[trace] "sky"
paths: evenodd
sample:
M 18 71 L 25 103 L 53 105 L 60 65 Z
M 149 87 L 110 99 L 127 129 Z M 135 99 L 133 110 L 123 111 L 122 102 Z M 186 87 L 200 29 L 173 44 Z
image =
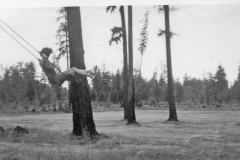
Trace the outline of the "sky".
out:
M 178 35 L 171 37 L 171 48 L 173 72 L 173 78 L 182 80 L 185 73 L 191 77 L 202 78 L 210 72 L 215 74 L 220 63 L 224 67 L 230 86 L 237 78 L 238 70 L 240 59 L 240 19 L 240 3 L 230 4 L 179 4 L 169 6 L 177 9 L 170 12 L 170 30 Z M 85 63 L 87 68 L 92 68 L 93 65 L 97 65 L 101 68 L 103 63 L 106 65 L 106 69 L 115 73 L 117 69 L 122 69 L 123 53 L 122 43 L 109 45 L 109 42 L 111 34 L 110 29 L 116 26 L 120 28 L 121 24 L 120 14 L 118 9 L 113 13 L 106 13 L 106 6 L 92 6 L 81 6 L 82 29 L 83 33 L 83 41 L 85 53 Z M 60 23 L 55 20 L 59 16 L 58 11 L 61 6 L 53 7 L 45 7 L 40 6 L 27 8 L 19 7 L 5 7 L 0 8 L 0 19 L 8 25 L 39 51 L 44 47 L 52 47 L 56 55 L 58 46 L 56 44 L 58 41 L 55 36 Z M 143 77 L 149 80 L 156 69 L 160 74 L 166 61 L 165 37 L 158 37 L 157 34 L 160 29 L 164 30 L 164 13 L 158 11 L 154 5 L 139 5 L 133 5 L 133 37 L 134 59 L 134 67 L 136 67 L 141 55 L 138 50 L 139 44 L 140 32 L 143 26 L 141 22 L 146 11 L 149 10 L 148 43 L 146 51 L 143 56 L 142 73 Z M 21 61 L 26 62 L 33 61 L 36 65 L 38 73 L 41 73 L 41 69 L 36 58 L 29 53 L 0 28 L 0 63 L 4 66 L 9 66 Z M 21 40 L 18 40 L 31 51 L 35 55 L 39 57 L 38 53 Z M 62 70 L 66 70 L 66 60 L 64 57 L 60 62 Z M 126 21 L 127 23 L 127 7 L 125 7 Z M 6 28 L 0 21 L 0 26 Z

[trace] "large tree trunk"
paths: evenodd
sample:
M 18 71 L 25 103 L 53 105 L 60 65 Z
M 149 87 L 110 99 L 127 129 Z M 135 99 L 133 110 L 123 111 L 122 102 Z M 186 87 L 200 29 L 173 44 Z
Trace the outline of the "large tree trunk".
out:
M 90 134 L 90 136 L 99 135 L 97 131 L 96 132 L 95 124 L 93 119 L 93 115 L 89 87 L 86 76 L 81 76 L 75 75 L 75 77 L 71 80 L 70 87 L 70 91 L 71 95 L 70 100 L 72 106 L 73 112 L 73 134 L 77 135 L 78 136 L 85 136 Z M 85 69 L 84 54 L 83 42 L 82 33 L 81 23 L 80 8 L 78 7 L 66 7 L 67 12 L 67 16 L 69 36 L 70 61 L 70 67 L 75 67 L 81 69 Z
M 123 100 L 124 114 L 124 118 L 126 121 L 127 117 L 128 101 L 128 75 L 127 58 L 127 41 L 125 20 L 124 7 L 125 6 L 120 6 L 121 21 L 122 25 L 123 37 L 123 56 L 124 60 L 123 75 Z
M 128 6 L 128 29 L 129 33 L 128 34 L 129 56 L 129 88 L 128 103 L 128 107 L 127 124 L 131 124 L 136 123 L 135 108 L 135 94 L 134 87 L 133 70 L 133 47 L 132 30 L 132 6 Z
M 167 67 L 168 79 L 169 101 L 168 99 L 169 105 L 169 117 L 168 121 L 178 121 L 176 109 L 175 102 L 174 94 L 173 81 L 172 72 L 171 55 L 170 38 L 171 34 L 170 32 L 169 15 L 169 7 L 168 5 L 164 5 L 165 17 L 165 21 L 166 43 L 167 61 Z

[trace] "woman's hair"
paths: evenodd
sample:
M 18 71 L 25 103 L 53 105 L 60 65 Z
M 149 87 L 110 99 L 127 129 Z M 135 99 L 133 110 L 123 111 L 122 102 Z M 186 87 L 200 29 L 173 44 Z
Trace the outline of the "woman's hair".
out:
M 46 48 L 44 48 L 39 52 L 43 54 L 45 54 L 48 58 L 51 53 L 52 53 L 52 49 L 50 48 L 44 47 Z

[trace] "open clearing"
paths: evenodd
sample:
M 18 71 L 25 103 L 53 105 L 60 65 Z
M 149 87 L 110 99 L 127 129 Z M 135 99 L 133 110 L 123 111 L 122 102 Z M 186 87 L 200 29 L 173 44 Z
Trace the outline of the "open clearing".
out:
M 0 126 L 6 128 L 18 125 L 30 129 L 30 133 L 14 140 L 8 137 L 0 138 L 0 159 L 90 159 L 145 159 L 223 159 L 240 159 L 240 111 L 185 111 L 181 110 L 177 112 L 180 122 L 165 122 L 168 118 L 168 110 L 136 110 L 136 114 L 139 125 L 126 125 L 126 121 L 122 121 L 123 115 L 123 111 L 94 112 L 94 118 L 98 132 L 108 136 L 96 141 L 89 141 L 84 143 L 80 140 L 71 138 L 72 124 L 72 113 L 32 114 L 15 116 L 0 114 Z M 58 138 L 52 136 L 57 134 Z

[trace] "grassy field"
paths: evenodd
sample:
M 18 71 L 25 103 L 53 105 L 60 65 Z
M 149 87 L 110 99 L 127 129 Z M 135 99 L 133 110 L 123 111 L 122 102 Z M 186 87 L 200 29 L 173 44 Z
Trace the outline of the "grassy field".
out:
M 70 159 L 75 160 L 79 159 L 86 160 L 121 160 L 128 159 L 126 160 L 169 159 L 192 159 L 197 160 L 228 159 L 240 159 L 240 111 L 230 111 L 178 110 L 178 117 L 181 122 L 165 122 L 168 118 L 168 110 L 136 110 L 136 114 L 139 125 L 126 125 L 126 121 L 122 121 L 123 115 L 123 111 L 94 112 L 94 118 L 98 132 L 102 134 L 98 140 L 92 141 L 88 139 L 80 139 L 71 134 L 72 128 L 72 113 L 58 113 L 39 113 L 24 115 L 14 115 L 0 114 L 0 124 L 4 129 L 13 128 L 18 125 L 29 129 L 29 134 L 22 135 L 10 134 L 4 133 L 0 135 L 0 159 L 8 160 L 29 159 L 29 160 L 36 159 L 43 160 L 47 159 L 56 160 L 66 160 Z

